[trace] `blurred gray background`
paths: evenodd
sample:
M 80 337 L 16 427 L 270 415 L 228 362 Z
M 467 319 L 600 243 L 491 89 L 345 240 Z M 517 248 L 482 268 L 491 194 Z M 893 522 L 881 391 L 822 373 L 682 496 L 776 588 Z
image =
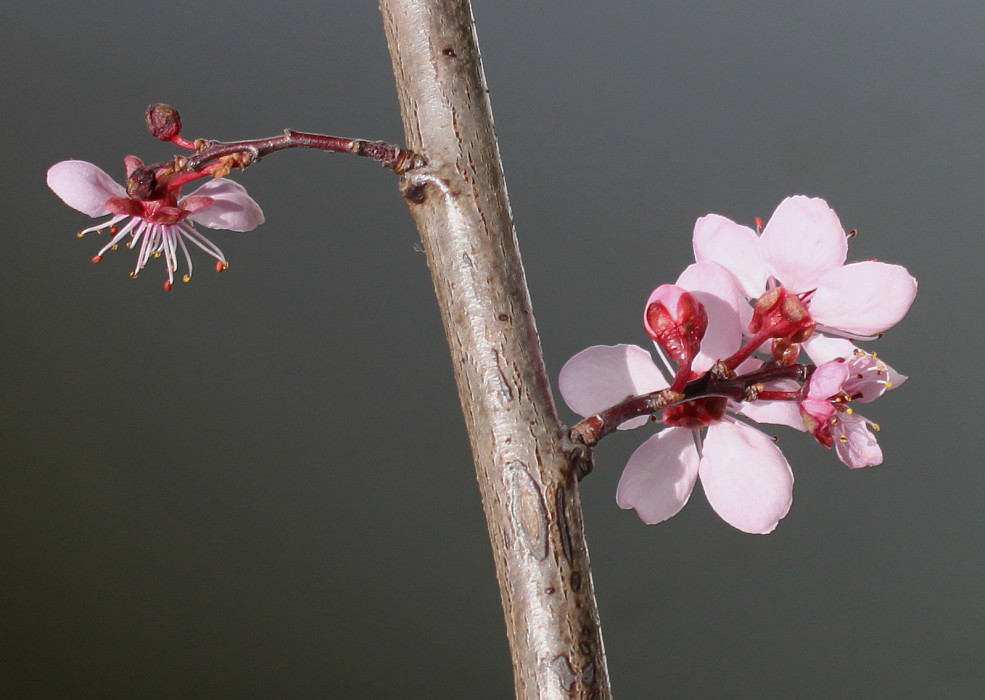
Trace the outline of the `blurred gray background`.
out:
M 176 151 L 145 134 L 141 116 L 148 102 L 165 101 L 182 111 L 187 136 L 229 140 L 278 134 L 285 127 L 401 142 L 402 132 L 380 17 L 374 2 L 92 2 L 9 5 L 0 34 L 3 79 L 2 258 L 0 501 L 0 697 L 503 698 L 512 695 L 511 671 L 483 517 L 424 255 L 391 173 L 358 158 L 299 151 L 279 153 L 236 177 L 261 204 L 269 221 L 255 232 L 213 236 L 232 264 L 219 276 L 199 254 L 195 279 L 165 294 L 160 262 L 131 281 L 132 254 L 120 251 L 92 266 L 100 238 L 74 238 L 91 221 L 60 203 L 44 186 L 45 169 L 63 158 L 87 159 L 120 177 L 125 153 L 157 161 Z M 768 538 L 745 535 L 719 521 L 698 490 L 680 516 L 649 527 L 613 502 L 619 473 L 644 431 L 616 435 L 602 443 L 582 494 L 611 675 L 617 698 L 980 697 L 985 693 L 982 407 L 982 194 L 985 188 L 985 5 L 979 2 L 476 2 L 475 13 L 517 227 L 546 357 L 553 378 L 566 359 L 592 343 L 647 343 L 639 319 L 648 293 L 689 263 L 693 221 L 711 211 L 748 223 L 794 192 L 825 197 L 856 237 L 849 256 L 904 263 L 922 283 L 912 314 L 873 348 L 911 380 L 865 412 L 881 424 L 885 465 L 854 472 L 801 434 L 776 429 L 797 478 L 793 511 Z

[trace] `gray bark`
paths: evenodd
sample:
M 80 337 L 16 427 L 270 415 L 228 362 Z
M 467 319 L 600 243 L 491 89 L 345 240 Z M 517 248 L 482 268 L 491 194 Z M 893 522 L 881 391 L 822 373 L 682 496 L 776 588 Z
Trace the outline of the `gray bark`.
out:
M 608 698 L 610 693 L 580 505 L 577 476 L 589 466 L 589 450 L 571 443 L 555 411 L 519 254 L 468 0 L 380 0 L 399 95 L 407 148 L 425 156 L 427 165 L 404 174 L 400 186 L 422 238 L 440 307 L 470 441 L 496 565 L 512 658 L 518 699 Z

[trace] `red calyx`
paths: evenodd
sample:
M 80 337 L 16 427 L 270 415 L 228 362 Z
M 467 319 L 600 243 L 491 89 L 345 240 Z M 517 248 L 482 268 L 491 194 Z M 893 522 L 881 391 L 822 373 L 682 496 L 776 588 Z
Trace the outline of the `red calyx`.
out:
M 807 306 L 800 296 L 791 293 L 780 287 L 766 291 L 755 303 L 749 331 L 762 340 L 769 338 L 780 339 L 792 343 L 801 343 L 811 336 L 816 325 L 811 317 Z
M 725 414 L 728 401 L 725 397 L 707 397 L 664 408 L 661 418 L 665 424 L 672 427 L 682 427 L 692 429 L 699 429 L 720 421 Z
M 707 329 L 708 317 L 703 305 L 688 292 L 673 285 L 661 285 L 651 295 L 644 314 L 644 326 L 648 335 L 659 344 L 680 367 L 690 368 L 691 363 L 700 350 L 700 343 Z

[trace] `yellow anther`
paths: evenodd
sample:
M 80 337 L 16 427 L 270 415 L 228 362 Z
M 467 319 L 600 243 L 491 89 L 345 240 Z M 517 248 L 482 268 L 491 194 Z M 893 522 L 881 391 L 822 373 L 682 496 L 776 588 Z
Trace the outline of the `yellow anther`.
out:
M 872 423 L 871 422 L 871 426 L 873 430 L 877 432 L 881 430 L 881 427 L 878 425 L 880 424 Z
M 85 236 L 85 232 L 81 231 L 76 233 L 77 238 L 82 238 Z
M 892 389 L 893 388 L 893 384 L 892 382 L 887 380 L 887 381 L 884 382 L 884 386 L 888 389 Z
M 838 437 L 839 442 L 843 443 L 847 443 L 849 441 L 848 440 L 847 436 L 843 435 L 842 435 Z
M 117 250 L 119 246 L 117 245 L 113 245 L 110 249 L 114 251 Z
M 182 278 L 182 281 L 186 283 L 190 281 L 191 277 L 189 274 L 184 274 Z
M 155 251 L 152 253 L 152 257 L 156 259 L 162 256 L 160 251 Z
M 850 415 L 853 414 L 853 409 L 849 407 L 846 407 L 845 410 L 846 413 Z

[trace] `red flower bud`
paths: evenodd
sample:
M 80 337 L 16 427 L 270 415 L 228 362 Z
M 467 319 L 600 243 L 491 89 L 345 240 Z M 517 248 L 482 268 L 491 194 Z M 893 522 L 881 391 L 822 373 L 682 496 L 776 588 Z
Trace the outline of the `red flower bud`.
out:
M 674 285 L 665 284 L 654 290 L 648 301 L 644 316 L 644 326 L 647 333 L 681 367 L 689 367 L 698 352 L 708 324 L 708 317 L 703 305 L 688 292 Z
M 156 103 L 149 106 L 145 113 L 145 121 L 148 131 L 156 138 L 163 141 L 171 141 L 180 135 L 182 126 L 180 116 L 177 110 L 163 103 Z

